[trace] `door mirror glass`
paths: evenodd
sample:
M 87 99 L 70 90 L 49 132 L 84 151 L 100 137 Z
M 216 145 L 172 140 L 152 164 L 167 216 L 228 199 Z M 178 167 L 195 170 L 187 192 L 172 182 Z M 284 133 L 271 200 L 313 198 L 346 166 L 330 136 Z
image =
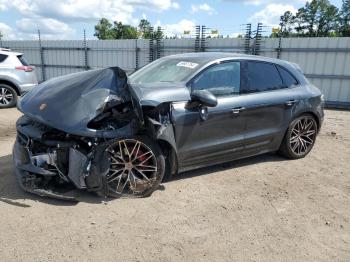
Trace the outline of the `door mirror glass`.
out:
M 214 95 L 210 92 L 206 90 L 194 90 L 191 95 L 191 101 L 196 102 L 204 106 L 210 107 L 214 107 L 218 104 L 216 96 Z

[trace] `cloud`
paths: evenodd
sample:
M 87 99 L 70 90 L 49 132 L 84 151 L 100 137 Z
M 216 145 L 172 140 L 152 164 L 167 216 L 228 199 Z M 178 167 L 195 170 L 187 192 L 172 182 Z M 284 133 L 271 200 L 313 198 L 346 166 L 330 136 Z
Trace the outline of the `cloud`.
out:
M 204 4 L 195 5 L 191 5 L 192 13 L 196 13 L 200 11 L 202 11 L 206 12 L 210 15 L 216 14 L 216 10 L 212 7 L 206 3 L 202 3 Z
M 280 16 L 284 14 L 284 12 L 289 11 L 293 12 L 291 13 L 296 13 L 297 9 L 293 6 L 289 4 L 268 4 L 266 7 L 252 15 L 249 19 L 250 22 L 256 23 L 260 22 L 264 25 L 270 26 L 273 27 L 278 27 L 280 20 Z
M 289 4 L 291 3 L 299 5 L 300 4 L 304 4 L 309 0 L 296 0 L 292 1 L 288 0 L 278 0 L 280 1 L 274 0 L 237 0 L 224 0 L 222 1 L 229 2 L 233 2 L 242 3 L 249 5 L 253 5 L 257 6 L 269 4 L 273 3 L 276 4 Z
M 156 12 L 161 12 L 170 9 L 180 9 L 179 3 L 171 0 L 10 0 L 0 0 L 0 10 L 16 10 L 23 17 L 16 22 L 17 28 L 17 36 L 27 34 L 35 34 L 38 28 L 44 33 L 48 35 L 56 35 L 60 38 L 68 35 L 73 32 L 69 24 L 78 22 L 81 23 L 96 23 L 100 18 L 104 17 L 113 21 L 118 21 L 125 23 L 136 25 L 139 20 L 133 17 L 135 10 L 148 10 Z
M 73 33 L 75 31 L 66 24 L 51 18 L 40 18 L 36 19 L 28 18 L 24 18 L 17 21 L 16 20 L 16 25 L 19 30 L 24 33 L 33 33 L 33 29 L 35 30 L 40 29 L 41 34 L 50 34 L 69 35 Z
M 173 2 L 172 4 L 172 8 L 177 9 L 181 8 L 180 7 L 180 4 L 177 2 Z
M 0 31 L 3 35 L 5 39 L 14 39 L 16 37 L 16 33 L 15 32 L 12 28 L 5 24 L 0 22 Z
M 159 21 L 157 21 L 156 26 L 161 26 L 163 30 L 165 35 L 169 37 L 179 36 L 184 34 L 184 31 L 190 31 L 190 33 L 193 33 L 195 29 L 195 22 L 191 20 L 183 19 L 177 23 L 173 24 L 163 24 Z

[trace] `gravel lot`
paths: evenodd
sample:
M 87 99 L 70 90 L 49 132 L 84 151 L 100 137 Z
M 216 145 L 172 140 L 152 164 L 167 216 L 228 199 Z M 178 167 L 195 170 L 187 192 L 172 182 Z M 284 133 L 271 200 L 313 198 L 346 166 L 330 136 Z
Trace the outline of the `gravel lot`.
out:
M 13 175 L 11 149 L 15 136 L 14 123 L 20 114 L 14 109 L 0 110 L 0 261 L 350 261 L 350 111 L 327 111 L 324 125 L 313 150 L 304 160 L 287 161 L 275 155 L 264 155 L 182 174 L 164 185 L 165 190 L 158 190 L 150 198 L 112 200 L 102 199 L 87 193 L 82 196 L 82 202 L 75 204 L 41 198 L 23 192 L 18 188 Z

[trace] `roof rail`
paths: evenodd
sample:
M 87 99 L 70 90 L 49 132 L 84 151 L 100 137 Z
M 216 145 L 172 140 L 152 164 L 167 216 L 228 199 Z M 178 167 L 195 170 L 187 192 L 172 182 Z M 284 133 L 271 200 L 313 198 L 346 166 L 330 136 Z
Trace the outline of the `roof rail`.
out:
M 11 49 L 9 48 L 0 48 L 0 51 L 11 51 Z

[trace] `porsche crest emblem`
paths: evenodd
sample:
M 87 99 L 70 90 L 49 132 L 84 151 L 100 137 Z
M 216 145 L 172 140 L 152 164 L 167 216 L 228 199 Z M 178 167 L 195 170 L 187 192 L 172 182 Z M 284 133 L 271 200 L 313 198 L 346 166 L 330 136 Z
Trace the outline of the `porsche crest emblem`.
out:
M 39 108 L 41 112 L 42 111 L 47 107 L 47 106 L 48 105 L 44 103 L 42 104 L 41 104 Z

